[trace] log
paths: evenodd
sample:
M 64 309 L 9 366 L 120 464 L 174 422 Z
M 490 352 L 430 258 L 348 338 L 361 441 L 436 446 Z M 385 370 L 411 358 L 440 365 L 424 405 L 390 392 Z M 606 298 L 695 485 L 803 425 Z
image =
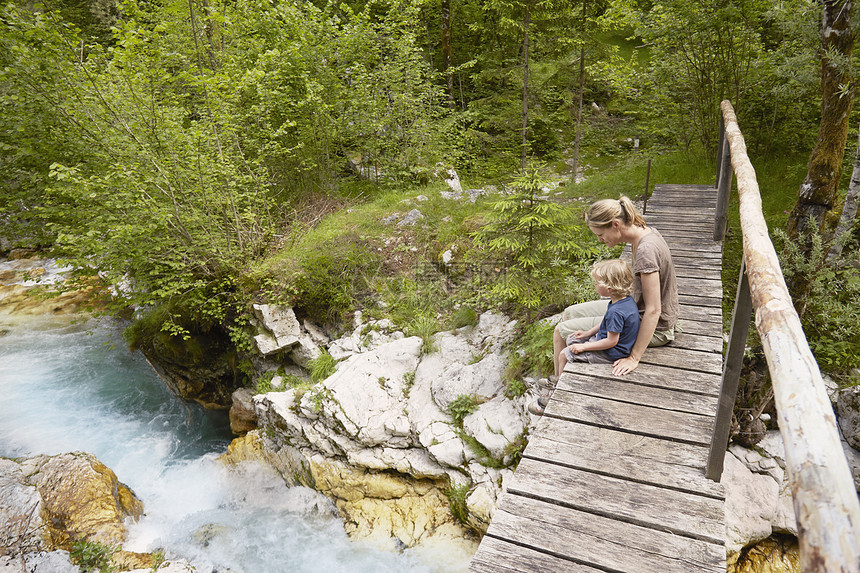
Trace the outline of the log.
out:
M 860 503 L 840 441 L 835 417 L 816 362 L 810 350 L 786 285 L 762 212 L 758 185 L 734 111 L 729 101 L 723 101 L 721 107 L 730 145 L 732 166 L 737 179 L 744 256 L 755 315 L 755 325 L 760 335 L 772 379 L 780 431 L 785 444 L 787 472 L 792 491 L 799 535 L 801 569 L 804 573 L 860 571 Z

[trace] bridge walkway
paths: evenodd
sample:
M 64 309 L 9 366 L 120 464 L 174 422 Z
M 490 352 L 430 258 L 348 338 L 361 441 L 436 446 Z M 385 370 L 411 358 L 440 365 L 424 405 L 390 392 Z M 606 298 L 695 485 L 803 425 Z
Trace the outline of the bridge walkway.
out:
M 603 573 L 607 572 L 656 573 L 726 572 L 723 486 L 704 477 L 720 390 L 722 367 L 722 316 L 721 243 L 712 241 L 717 192 L 712 186 L 682 185 L 659 185 L 647 202 L 646 220 L 664 235 L 672 251 L 678 277 L 682 331 L 668 347 L 647 349 L 637 370 L 625 377 L 613 377 L 610 365 L 568 365 L 543 416 L 532 433 L 514 477 L 500 501 L 488 531 L 470 565 L 470 573 L 537 572 Z

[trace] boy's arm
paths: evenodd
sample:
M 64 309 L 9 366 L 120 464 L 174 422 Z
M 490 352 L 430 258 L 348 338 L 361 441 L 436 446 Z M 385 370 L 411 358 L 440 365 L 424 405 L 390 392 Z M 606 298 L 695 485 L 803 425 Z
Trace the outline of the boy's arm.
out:
M 582 352 L 589 351 L 606 350 L 617 345 L 621 334 L 617 332 L 607 332 L 606 338 L 600 340 L 578 344 L 574 344 L 570 346 L 571 350 L 575 354 Z
M 599 331 L 600 323 L 598 323 L 590 329 L 586 331 L 577 331 L 573 333 L 577 338 L 583 339 L 587 339 L 595 335 Z

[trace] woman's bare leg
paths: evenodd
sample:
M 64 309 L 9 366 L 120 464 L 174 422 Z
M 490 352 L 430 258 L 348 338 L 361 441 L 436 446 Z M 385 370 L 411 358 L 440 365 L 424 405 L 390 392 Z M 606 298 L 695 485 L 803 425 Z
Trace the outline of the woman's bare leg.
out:
M 563 357 L 562 352 L 566 345 L 566 343 L 559 332 L 558 327 L 554 328 L 553 341 L 554 371 L 555 376 L 560 376 L 562 370 L 565 364 L 561 362 Z

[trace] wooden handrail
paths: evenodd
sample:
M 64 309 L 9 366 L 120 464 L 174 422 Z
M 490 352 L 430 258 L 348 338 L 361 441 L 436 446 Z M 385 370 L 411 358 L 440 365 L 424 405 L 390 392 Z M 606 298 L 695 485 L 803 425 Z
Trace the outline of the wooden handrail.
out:
M 785 445 L 786 469 L 793 496 L 800 548 L 801 569 L 804 573 L 821 572 L 860 572 L 860 503 L 840 440 L 835 416 L 818 367 L 809 347 L 791 299 L 762 213 L 759 187 L 734 110 L 729 101 L 723 101 L 721 107 L 732 167 L 737 180 L 741 231 L 743 236 L 743 255 L 757 330 L 760 336 L 772 381 L 780 431 Z

